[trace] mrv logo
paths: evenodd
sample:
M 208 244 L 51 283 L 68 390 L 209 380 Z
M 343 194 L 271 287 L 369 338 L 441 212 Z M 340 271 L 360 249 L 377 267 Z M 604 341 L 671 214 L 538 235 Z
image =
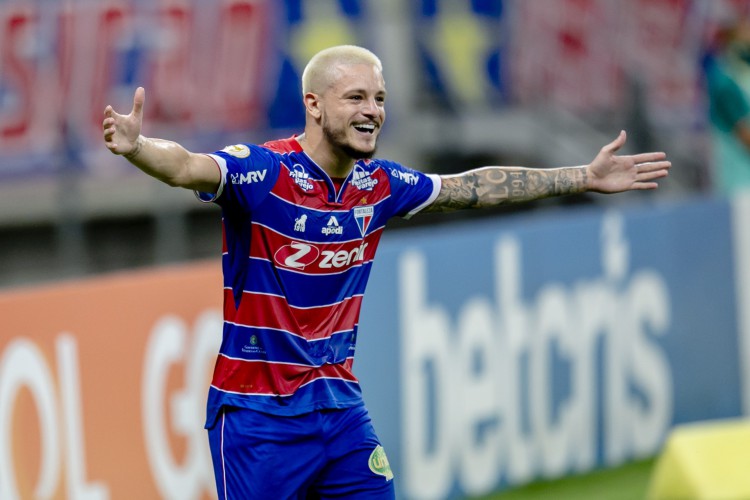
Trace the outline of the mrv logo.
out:
M 440 294 L 430 290 L 425 257 L 416 251 L 401 257 L 399 290 L 401 303 L 402 359 L 402 409 L 403 462 L 408 497 L 444 498 L 457 483 L 466 495 L 486 494 L 502 482 L 518 484 L 539 476 L 550 477 L 590 469 L 600 463 L 617 464 L 629 458 L 654 454 L 669 428 L 673 410 L 670 364 L 655 338 L 664 335 L 670 327 L 670 297 L 664 278 L 651 269 L 637 269 L 627 277 L 629 246 L 623 236 L 621 218 L 609 217 L 604 220 L 602 259 L 604 275 L 567 284 L 547 282 L 532 296 L 522 291 L 522 250 L 519 240 L 507 236 L 497 243 L 494 253 L 494 298 L 474 294 L 452 318 L 447 310 L 429 299 Z
M 246 173 L 230 173 L 230 179 L 232 184 L 246 184 L 255 183 L 263 181 L 267 173 L 267 169 L 263 169 L 262 171 L 250 171 Z

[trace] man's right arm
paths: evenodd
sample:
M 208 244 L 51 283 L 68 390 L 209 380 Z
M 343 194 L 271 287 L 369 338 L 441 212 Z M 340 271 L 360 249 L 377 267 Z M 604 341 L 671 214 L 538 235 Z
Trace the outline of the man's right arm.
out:
M 141 134 L 145 90 L 141 86 L 135 91 L 133 108 L 129 115 L 122 115 L 115 112 L 111 106 L 107 106 L 104 111 L 103 132 L 106 147 L 113 153 L 124 156 L 129 161 L 144 172 L 170 185 L 210 193 L 217 193 L 221 179 L 221 174 L 216 162 L 207 155 L 192 153 L 176 142 L 146 137 Z

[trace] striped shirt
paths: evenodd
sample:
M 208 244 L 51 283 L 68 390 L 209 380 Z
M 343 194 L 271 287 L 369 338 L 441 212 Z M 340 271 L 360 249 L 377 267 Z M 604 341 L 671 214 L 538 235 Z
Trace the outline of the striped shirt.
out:
M 245 407 L 277 415 L 298 415 L 320 409 L 344 408 L 363 404 L 360 387 L 352 371 L 361 303 L 377 246 L 388 218 L 395 216 L 410 217 L 435 200 L 440 187 L 439 177 L 412 170 L 393 162 L 378 159 L 358 161 L 338 192 L 329 176 L 304 153 L 295 137 L 259 145 L 238 144 L 209 155 L 219 165 L 222 180 L 217 194 L 197 193 L 200 200 L 217 203 L 222 209 L 223 241 L 224 309 L 223 338 L 209 391 L 207 425 L 211 424 L 223 405 Z

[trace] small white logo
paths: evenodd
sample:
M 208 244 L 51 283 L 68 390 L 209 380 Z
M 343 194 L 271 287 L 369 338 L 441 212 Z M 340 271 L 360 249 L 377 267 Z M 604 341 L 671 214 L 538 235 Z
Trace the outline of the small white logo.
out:
M 393 168 L 391 170 L 391 175 L 396 178 L 409 185 L 415 185 L 418 183 L 419 179 L 416 174 L 410 172 L 406 172 Z
M 247 145 L 241 144 L 226 146 L 222 151 L 239 158 L 246 158 L 250 155 L 250 151 Z
M 341 227 L 338 221 L 335 216 L 331 215 L 328 222 L 326 226 L 322 228 L 321 232 L 326 235 L 336 234 L 340 235 L 343 234 L 343 227 Z
M 306 192 L 312 190 L 314 186 L 309 179 L 309 175 L 300 164 L 294 164 L 289 172 L 290 176 L 294 179 L 295 183 Z
M 294 230 L 295 231 L 300 232 L 304 232 L 306 228 L 305 226 L 307 218 L 307 214 L 302 214 L 301 216 L 295 219 Z
M 364 190 L 371 191 L 378 184 L 378 180 L 371 177 L 370 172 L 366 171 L 363 167 L 359 165 L 355 165 L 352 175 L 352 179 L 351 183 L 360 190 Z
M 263 181 L 267 173 L 267 169 L 260 171 L 250 171 L 246 173 L 230 173 L 230 179 L 232 184 L 248 184 Z

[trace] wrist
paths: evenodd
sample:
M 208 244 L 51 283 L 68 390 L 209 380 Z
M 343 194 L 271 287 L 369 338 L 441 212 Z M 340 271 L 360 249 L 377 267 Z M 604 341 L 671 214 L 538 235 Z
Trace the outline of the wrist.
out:
M 593 183 L 594 178 L 592 174 L 591 168 L 591 164 L 587 164 L 580 167 L 581 169 L 582 183 L 583 191 L 586 192 L 591 191 L 595 191 L 594 182 Z
M 139 135 L 136 140 L 134 144 L 132 149 L 128 152 L 123 154 L 124 157 L 130 161 L 134 161 L 141 152 L 145 142 L 145 138 L 141 135 Z

